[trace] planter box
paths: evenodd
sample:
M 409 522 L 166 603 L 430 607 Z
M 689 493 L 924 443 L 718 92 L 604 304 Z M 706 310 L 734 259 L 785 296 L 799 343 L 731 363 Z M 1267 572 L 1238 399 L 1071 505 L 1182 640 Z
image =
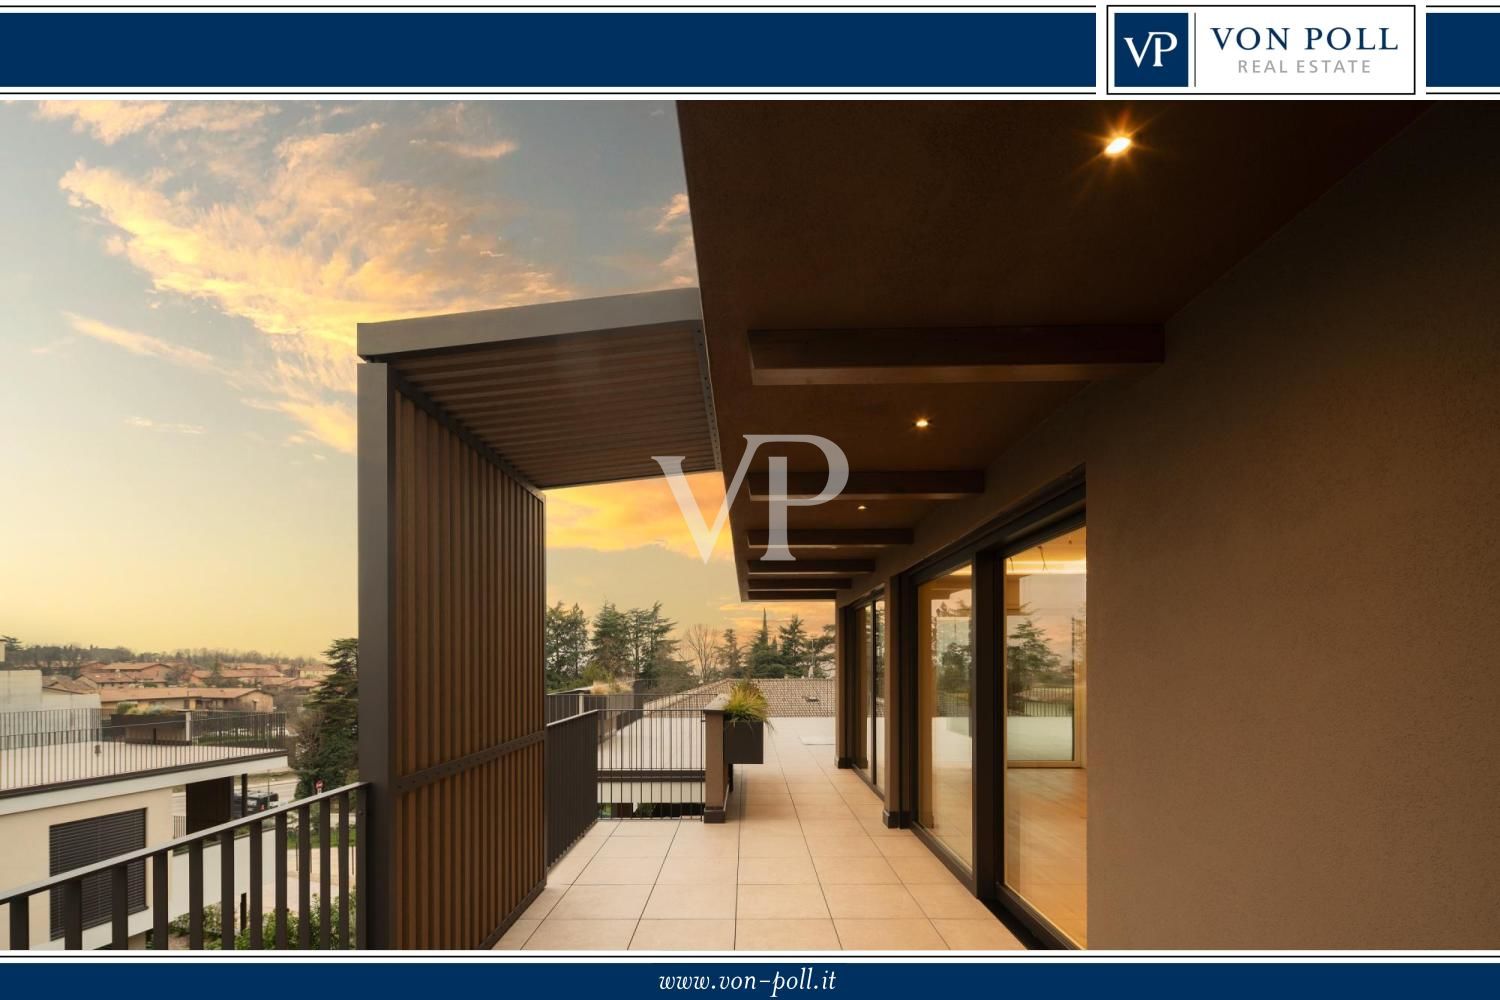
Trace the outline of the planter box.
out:
M 764 759 L 764 722 L 733 721 L 726 719 L 724 725 L 724 752 L 726 764 L 762 764 Z

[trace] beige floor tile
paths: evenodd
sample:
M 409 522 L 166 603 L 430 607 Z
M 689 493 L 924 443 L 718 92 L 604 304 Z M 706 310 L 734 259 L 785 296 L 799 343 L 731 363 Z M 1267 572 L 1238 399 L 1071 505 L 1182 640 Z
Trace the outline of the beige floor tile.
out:
M 932 851 L 913 835 L 906 831 L 900 831 L 905 836 L 897 837 L 882 837 L 875 842 L 875 846 L 882 855 L 888 858 L 907 857 L 932 857 Z
M 988 909 L 963 886 L 956 884 L 912 884 L 907 887 L 920 906 L 925 915 L 931 918 L 955 919 L 966 918 L 980 919 L 988 917 L 994 919 Z
M 736 950 L 755 951 L 787 950 L 792 951 L 819 951 L 840 949 L 839 941 L 831 919 L 743 919 L 737 920 L 735 946 Z
M 805 855 L 790 857 L 740 858 L 737 880 L 742 884 L 810 884 L 820 881 L 810 858 Z
M 637 924 L 635 919 L 602 919 L 566 920 L 549 917 L 532 934 L 523 946 L 525 950 L 627 950 Z
M 741 843 L 743 844 L 753 837 L 803 836 L 804 832 L 798 820 L 794 817 L 759 818 L 748 817 L 741 821 Z
M 738 919 L 791 919 L 829 917 L 829 912 L 822 889 L 817 885 L 747 885 L 739 886 L 737 912 Z
M 611 839 L 622 837 L 671 837 L 675 834 L 680 821 L 673 819 L 636 819 L 620 821 Z
M 896 884 L 900 880 L 886 859 L 878 857 L 824 857 L 813 859 L 819 881 L 826 885 L 841 884 L 869 885 L 874 884 Z
M 607 840 L 593 857 L 597 858 L 662 859 L 674 842 L 673 838 L 657 837 L 620 837 Z
M 736 914 L 736 887 L 732 885 L 659 884 L 654 887 L 642 915 L 643 919 L 733 919 Z
M 958 880 L 944 864 L 929 852 L 922 856 L 889 857 L 885 859 L 903 883 L 920 884 L 959 885 Z
M 739 846 L 739 855 L 742 860 L 748 858 L 782 858 L 807 857 L 809 853 L 807 843 L 801 835 L 752 835 L 742 837 Z
M 809 818 L 801 820 L 802 832 L 809 837 L 856 837 L 866 833 L 865 829 L 851 817 L 847 819 Z
M 909 831 L 896 827 L 890 827 L 886 826 L 882 817 L 878 813 L 872 816 L 867 816 L 858 820 L 865 833 L 871 837 L 880 838 L 900 838 L 912 836 Z
M 734 949 L 735 933 L 735 921 L 731 919 L 642 919 L 638 925 L 630 944 L 630 950 L 673 951 L 680 950 L 703 951 L 725 951 Z
M 524 917 L 516 920 L 501 938 L 494 946 L 492 950 L 520 950 L 542 922 L 541 919 L 529 919 Z
M 851 918 L 915 918 L 924 916 L 921 908 L 908 890 L 901 885 L 824 885 L 822 889 L 832 916 Z
M 955 950 L 1024 950 L 1024 946 L 997 920 L 992 917 L 988 919 L 933 919 L 932 923 L 949 947 Z
M 795 807 L 798 817 L 805 823 L 809 821 L 843 821 L 856 820 L 853 813 L 842 801 L 822 801 L 816 802 L 796 803 Z
M 650 885 L 573 885 L 562 897 L 549 914 L 548 919 L 570 920 L 639 919 L 652 890 Z
M 522 915 L 522 919 L 533 919 L 538 921 L 547 917 L 568 889 L 568 885 L 549 885 L 539 893 L 537 897 Z
M 738 860 L 733 857 L 712 857 L 708 858 L 669 856 L 662 866 L 657 882 L 664 884 L 734 885 L 737 879 Z
M 808 834 L 805 839 L 809 853 L 816 857 L 866 857 L 877 858 L 881 856 L 871 837 L 859 834 Z
M 869 918 L 835 918 L 835 926 L 843 949 L 852 951 L 881 950 L 913 951 L 920 950 L 947 950 L 946 942 L 926 918 L 889 919 Z
M 679 836 L 672 841 L 667 858 L 737 858 L 740 848 L 738 831 L 733 831 L 733 836 L 707 838 Z
M 587 865 L 573 881 L 579 885 L 652 885 L 656 880 L 663 863 L 654 859 L 596 858 Z

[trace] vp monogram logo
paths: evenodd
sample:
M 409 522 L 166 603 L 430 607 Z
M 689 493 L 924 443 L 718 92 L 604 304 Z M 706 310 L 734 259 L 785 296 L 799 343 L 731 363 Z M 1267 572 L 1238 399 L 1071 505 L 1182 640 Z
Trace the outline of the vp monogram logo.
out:
M 1173 51 L 1178 47 L 1178 38 L 1174 33 L 1167 31 L 1152 31 L 1146 34 L 1143 44 L 1138 47 L 1134 36 L 1125 36 L 1124 40 L 1137 67 L 1141 67 L 1147 55 L 1154 55 L 1152 64 L 1153 68 L 1164 68 L 1163 55 Z
M 1114 86 L 1131 88 L 1189 87 L 1190 50 L 1192 42 L 1189 14 L 1183 12 L 1119 12 L 1112 16 L 1112 57 Z
M 762 558 L 766 561 L 796 561 L 787 544 L 787 510 L 791 507 L 808 507 L 823 504 L 837 497 L 848 483 L 849 468 L 847 457 L 837 443 L 817 435 L 764 435 L 746 434 L 747 446 L 711 527 L 705 521 L 682 470 L 683 456 L 652 456 L 663 471 L 704 563 L 710 562 L 714 545 L 728 517 L 729 507 L 741 486 L 756 452 L 761 445 L 775 442 L 811 444 L 820 449 L 828 461 L 829 473 L 823 490 L 809 498 L 788 496 L 787 458 L 773 455 L 768 461 L 769 544 Z

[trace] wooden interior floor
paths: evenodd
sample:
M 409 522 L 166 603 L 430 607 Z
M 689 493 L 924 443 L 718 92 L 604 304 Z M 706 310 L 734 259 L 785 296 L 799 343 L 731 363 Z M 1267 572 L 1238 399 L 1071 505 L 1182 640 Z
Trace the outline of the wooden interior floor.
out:
M 1007 769 L 1006 810 L 1006 884 L 1079 945 L 1087 945 L 1087 887 L 1086 882 L 1087 770 L 1083 768 L 1012 768 Z

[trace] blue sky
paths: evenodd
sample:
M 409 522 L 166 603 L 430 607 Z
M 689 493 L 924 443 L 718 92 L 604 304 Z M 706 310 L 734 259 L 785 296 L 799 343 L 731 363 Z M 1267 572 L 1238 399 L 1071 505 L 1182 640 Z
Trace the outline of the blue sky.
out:
M 33 642 L 124 643 L 146 648 L 215 645 L 310 653 L 355 627 L 354 326 L 357 322 L 693 284 L 694 261 L 674 109 L 666 102 L 441 102 L 225 102 L 13 102 L 0 105 L 0 294 L 5 320 L 0 338 L 0 475 L 4 475 L 0 630 Z M 611 492 L 568 491 L 549 502 L 552 597 L 594 606 L 605 597 L 626 605 L 661 597 L 683 624 L 760 618 L 736 603 L 727 547 L 705 567 L 665 513 L 674 509 L 660 484 L 629 484 Z M 641 544 L 650 560 L 634 570 L 618 554 Z M 618 537 L 623 524 L 643 525 L 639 538 Z

